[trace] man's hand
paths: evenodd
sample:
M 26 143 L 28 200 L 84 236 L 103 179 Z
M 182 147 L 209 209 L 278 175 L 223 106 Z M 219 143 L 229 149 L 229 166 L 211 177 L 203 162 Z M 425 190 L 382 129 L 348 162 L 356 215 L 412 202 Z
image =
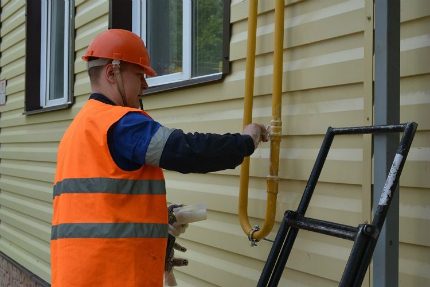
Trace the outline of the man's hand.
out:
M 254 147 L 257 148 L 257 147 L 260 142 L 260 141 L 267 142 L 269 139 L 269 132 L 267 128 L 260 124 L 252 123 L 245 126 L 245 127 L 242 133 L 242 134 L 251 136 L 254 142 Z

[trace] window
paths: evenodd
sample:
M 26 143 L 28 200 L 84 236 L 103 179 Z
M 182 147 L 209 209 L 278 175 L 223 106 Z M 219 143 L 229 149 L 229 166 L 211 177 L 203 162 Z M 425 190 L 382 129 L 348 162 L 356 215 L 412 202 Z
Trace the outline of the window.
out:
M 126 1 L 117 1 L 111 0 L 111 28 L 131 28 L 132 31 L 141 36 L 147 46 L 150 55 L 152 67 L 156 70 L 158 76 L 147 79 L 151 88 L 149 92 L 162 90 L 221 79 L 224 74 L 229 71 L 228 53 L 230 29 L 230 1 L 222 0 L 131 0 L 131 4 L 126 5 Z M 119 19 L 127 14 L 124 9 L 131 9 L 128 15 L 132 18 L 129 25 Z M 122 9 L 115 9 L 121 5 Z M 116 7 L 114 2 L 118 3 Z
M 27 33 L 26 74 L 26 103 L 25 107 L 26 113 L 31 113 L 67 107 L 71 104 L 72 93 L 73 41 L 73 30 L 72 23 L 74 7 L 74 0 L 27 0 Z

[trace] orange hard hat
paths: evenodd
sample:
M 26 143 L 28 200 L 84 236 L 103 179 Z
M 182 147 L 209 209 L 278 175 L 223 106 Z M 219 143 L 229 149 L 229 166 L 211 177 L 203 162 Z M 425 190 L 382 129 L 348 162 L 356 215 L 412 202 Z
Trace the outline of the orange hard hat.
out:
M 135 34 L 127 30 L 119 29 L 110 29 L 97 35 L 89 45 L 85 54 L 82 58 L 85 61 L 89 61 L 90 58 L 102 58 L 122 61 L 138 65 L 142 67 L 147 75 L 155 77 L 156 73 L 150 65 L 150 61 L 148 52 L 142 39 Z

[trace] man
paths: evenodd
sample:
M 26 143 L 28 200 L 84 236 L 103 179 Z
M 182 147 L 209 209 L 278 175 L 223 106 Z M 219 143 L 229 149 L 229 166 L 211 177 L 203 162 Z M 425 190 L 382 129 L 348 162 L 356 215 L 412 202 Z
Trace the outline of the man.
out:
M 246 126 L 242 134 L 219 134 L 185 133 L 181 130 L 164 127 L 139 108 L 139 97 L 147 85 L 144 77 L 156 75 L 150 65 L 148 53 L 141 38 L 126 30 L 113 29 L 101 33 L 91 42 L 83 59 L 87 61 L 92 93 L 90 98 L 67 129 L 59 146 L 54 190 L 51 250 L 52 286 L 162 286 L 168 227 L 164 177 L 162 169 L 174 170 L 184 173 L 194 172 L 203 173 L 237 167 L 245 157 L 251 155 L 261 140 L 267 141 L 267 130 L 257 123 Z

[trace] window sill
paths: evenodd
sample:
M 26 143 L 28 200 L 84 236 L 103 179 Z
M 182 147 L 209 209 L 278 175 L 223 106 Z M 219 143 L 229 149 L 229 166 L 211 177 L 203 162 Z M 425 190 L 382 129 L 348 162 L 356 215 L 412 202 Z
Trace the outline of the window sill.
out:
M 225 74 L 219 73 L 220 74 L 216 74 L 197 78 L 184 81 L 175 82 L 152 87 L 150 87 L 144 92 L 145 96 L 162 92 L 167 91 L 194 86 L 198 85 L 207 84 L 219 81 L 223 79 Z
M 44 113 L 52 111 L 62 110 L 70 108 L 73 104 L 73 102 L 70 102 L 65 104 L 49 107 L 36 109 L 34 110 L 26 111 L 22 114 L 27 115 L 32 115 L 37 114 Z

